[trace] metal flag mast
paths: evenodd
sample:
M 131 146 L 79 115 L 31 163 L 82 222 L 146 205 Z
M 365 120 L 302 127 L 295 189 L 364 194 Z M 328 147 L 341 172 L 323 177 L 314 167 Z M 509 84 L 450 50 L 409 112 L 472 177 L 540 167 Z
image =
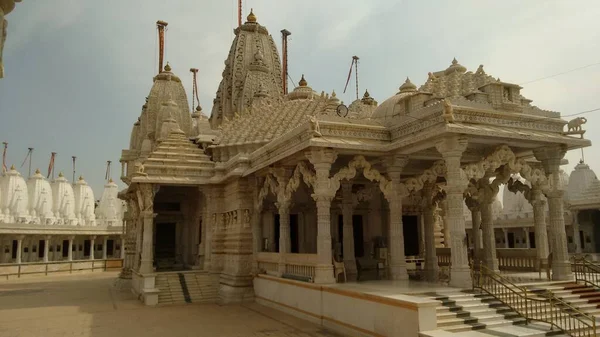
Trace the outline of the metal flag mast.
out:
M 282 56 L 283 60 L 282 79 L 283 93 L 284 95 L 288 93 L 288 36 L 292 35 L 291 34 L 287 29 L 283 29 L 282 31 L 281 29 L 282 39 Z
M 197 77 L 198 69 L 196 68 L 190 68 L 190 73 L 191 71 L 193 75 L 193 79 L 192 96 L 192 102 L 191 109 L 194 110 L 194 103 L 197 102 L 197 107 L 199 107 L 200 106 L 199 101 L 198 89 L 197 84 Z
M 76 156 L 72 156 L 72 184 L 75 184 L 76 166 Z
M 165 33 L 168 23 L 164 21 L 158 20 L 156 23 L 157 25 L 159 41 L 159 66 L 158 73 L 161 73 L 163 70 L 164 57 L 165 47 Z
M 352 57 L 352 60 L 349 72 L 345 86 L 343 93 L 345 93 L 347 89 L 347 87 L 351 78 L 353 68 L 354 66 L 355 71 L 356 97 L 357 101 L 359 98 L 359 86 L 358 67 L 358 63 L 359 57 L 355 55 L 355 56 Z
M 3 142 L 4 147 L 3 151 L 2 166 L 2 173 L 4 173 L 8 171 L 6 163 L 6 159 L 7 149 L 8 143 L 7 142 Z
M 110 175 L 111 177 L 110 171 L 111 161 L 109 161 L 111 160 L 107 161 L 107 167 L 105 177 L 106 181 L 109 182 L 111 178 Z
M 32 155 L 34 148 L 30 148 L 32 147 L 28 148 L 28 152 L 25 158 L 20 167 L 21 169 L 27 161 L 29 158 L 29 166 L 28 177 L 31 177 L 31 171 L 32 159 Z

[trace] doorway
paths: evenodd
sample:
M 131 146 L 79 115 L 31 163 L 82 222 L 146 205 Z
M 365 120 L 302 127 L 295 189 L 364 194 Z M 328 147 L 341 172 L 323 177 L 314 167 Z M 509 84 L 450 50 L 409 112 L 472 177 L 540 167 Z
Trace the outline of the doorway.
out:
M 358 214 L 353 214 L 352 217 L 353 241 L 354 243 L 354 257 L 364 257 L 364 242 L 363 223 L 363 219 L 362 215 Z M 339 240 L 341 245 L 341 250 L 342 258 L 344 255 L 343 226 L 343 215 L 340 214 L 338 217 L 338 232 L 340 236 Z
M 69 240 L 63 240 L 62 243 L 62 257 L 64 258 L 68 257 L 69 251 Z
M 175 259 L 176 255 L 176 223 L 157 223 L 156 225 L 154 254 L 156 260 L 171 259 Z
M 419 235 L 418 216 L 402 216 L 403 228 L 404 238 L 405 256 L 419 256 Z
M 299 247 L 298 224 L 298 214 L 289 214 L 289 223 L 290 239 L 291 243 L 290 252 L 293 253 L 299 253 Z M 279 252 L 280 222 L 280 214 L 274 214 L 274 236 L 275 252 Z
M 514 233 L 509 232 L 508 234 L 507 232 L 507 237 L 508 241 L 507 244 L 507 248 L 515 248 L 515 237 Z

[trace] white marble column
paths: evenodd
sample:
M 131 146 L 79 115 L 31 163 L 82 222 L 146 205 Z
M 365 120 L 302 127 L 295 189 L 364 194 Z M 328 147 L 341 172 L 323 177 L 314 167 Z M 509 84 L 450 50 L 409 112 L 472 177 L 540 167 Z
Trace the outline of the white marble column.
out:
M 483 245 L 484 246 L 482 263 L 488 268 L 493 271 L 499 272 L 498 260 L 496 254 L 496 242 L 495 238 L 492 208 L 495 195 L 490 195 L 483 198 L 480 203 L 481 222 Z
M 153 268 L 153 235 L 154 219 L 156 215 L 153 211 L 142 211 L 143 221 L 143 230 L 142 247 L 140 269 L 140 273 L 152 273 L 154 269 Z
M 582 252 L 582 245 L 581 243 L 579 231 L 580 231 L 579 219 L 578 214 L 579 216 L 579 211 L 577 210 L 573 210 L 572 213 L 572 218 L 573 238 L 573 242 L 575 245 L 575 253 L 579 253 L 578 254 Z
M 121 237 L 120 238 L 120 250 L 119 255 L 120 253 L 120 259 L 125 259 L 125 237 L 123 236 Z
M 68 261 L 73 261 L 73 246 L 74 236 L 69 236 L 68 238 L 69 242 L 68 247 Z
M 535 157 L 542 162 L 543 167 L 549 181 L 549 189 L 546 193 L 549 209 L 549 220 L 551 235 L 551 240 L 550 244 L 552 253 L 552 280 L 572 280 L 572 274 L 567 247 L 567 241 L 565 224 L 564 219 L 564 207 L 563 200 L 564 192 L 560 176 L 560 163 L 566 152 L 566 146 L 550 146 L 534 150 Z
M 546 218 L 545 209 L 546 201 L 542 199 L 542 191 L 538 188 L 534 187 L 530 193 L 530 200 L 529 200 L 533 207 L 534 223 L 534 228 L 537 257 L 543 265 L 547 264 L 549 252 L 548 230 L 545 219 Z
M 96 236 L 90 236 L 90 251 L 89 260 L 94 260 L 95 258 L 95 249 L 96 251 L 95 242 Z
M 393 280 L 407 280 L 408 276 L 405 253 L 403 226 L 402 217 L 403 213 L 402 208 L 402 199 L 408 195 L 406 188 L 400 183 L 401 173 L 404 167 L 408 162 L 408 158 L 401 156 L 395 156 L 387 158 L 386 169 L 392 185 L 391 191 L 387 192 L 385 196 L 389 204 L 389 244 L 390 264 L 389 262 L 390 278 Z
M 478 268 L 481 261 L 482 261 L 483 257 L 481 256 L 483 252 L 483 237 L 481 227 L 481 211 L 479 202 L 471 198 L 467 198 L 467 204 L 469 209 L 471 213 L 473 240 L 474 244 L 473 255 L 473 260 L 474 268 Z M 493 239 L 495 243 L 495 238 L 492 231 Z
M 312 196 L 316 203 L 317 209 L 317 247 L 318 263 L 315 269 L 315 276 L 314 283 L 324 284 L 336 282 L 333 273 L 332 248 L 330 214 L 331 202 L 335 195 L 336 191 L 331 188 L 330 171 L 332 165 L 337 158 L 337 154 L 331 149 L 314 149 L 306 154 L 308 159 L 314 167 L 316 174 L 314 192 Z
M 435 282 L 438 280 L 439 268 L 437 257 L 435 238 L 435 213 L 437 206 L 436 204 L 432 202 L 432 190 L 433 186 L 426 186 L 423 191 L 424 195 L 424 200 L 422 210 L 423 223 L 424 227 L 425 271 L 425 279 L 430 282 Z
M 355 279 L 357 272 L 355 253 L 353 223 L 353 210 L 354 206 L 352 198 L 352 183 L 347 181 L 342 183 L 342 204 L 341 204 L 343 220 L 343 259 L 347 273 L 350 279 Z
M 279 236 L 279 274 L 281 275 L 285 273 L 286 262 L 285 258 L 286 254 L 291 253 L 291 246 L 290 223 L 290 201 L 282 198 L 276 203 L 279 213 L 279 221 L 280 225 Z
M 450 286 L 465 288 L 472 286 L 470 270 L 468 263 L 468 259 L 465 226 L 465 220 L 463 214 L 464 204 L 463 195 L 468 183 L 465 174 L 461 168 L 461 161 L 462 153 L 466 150 L 468 142 L 466 138 L 455 136 L 449 136 L 435 145 L 437 149 L 444 159 L 447 171 L 446 176 L 446 194 L 447 210 L 446 214 L 450 235 L 451 261 Z
M 508 229 L 504 228 L 502 230 L 503 234 L 504 246 L 504 248 L 510 248 L 508 237 Z
M 51 236 L 48 235 L 44 237 L 44 249 L 43 258 L 43 262 L 46 263 L 49 261 L 49 250 L 51 242 Z
M 525 239 L 525 248 L 529 249 L 530 248 L 529 232 L 529 228 L 525 227 L 524 229 L 523 227 L 523 231 Z
M 105 236 L 103 239 L 102 255 L 102 259 L 105 260 L 108 258 L 107 255 L 107 250 L 108 236 Z
M 17 246 L 16 261 L 14 261 L 18 264 L 20 264 L 22 263 L 22 259 L 23 243 L 24 235 L 20 235 L 18 236 L 17 237 Z

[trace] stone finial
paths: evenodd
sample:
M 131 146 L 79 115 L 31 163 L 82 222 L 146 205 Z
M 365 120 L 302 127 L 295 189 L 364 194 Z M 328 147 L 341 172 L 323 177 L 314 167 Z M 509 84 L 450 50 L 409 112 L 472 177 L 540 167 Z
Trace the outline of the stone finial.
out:
M 253 8 L 251 8 L 251 11 L 247 17 L 247 22 L 255 23 L 257 22 L 257 18 L 255 14 L 253 12 Z
M 467 70 L 464 66 L 460 65 L 456 59 L 457 58 L 453 58 L 452 64 L 446 69 L 445 74 L 447 75 L 452 73 L 455 72 L 463 73 L 467 71 Z
M 171 67 L 168 62 L 167 63 L 164 68 L 164 71 L 169 72 L 171 71 Z
M 197 112 L 201 112 L 202 110 L 201 106 L 199 105 L 197 105 L 195 109 Z
M 333 90 L 331 96 L 331 98 L 336 98 L 336 95 L 335 90 Z
M 370 94 L 369 94 L 368 90 L 365 90 L 365 92 L 363 96 L 363 98 L 370 98 Z
M 114 182 L 112 178 L 109 178 L 109 179 L 108 183 L 111 184 Z
M 58 177 L 61 178 L 65 177 L 63 176 L 65 175 L 61 172 L 60 171 Z
M 15 166 L 13 165 L 15 164 L 11 165 L 10 170 L 12 171 L 16 170 Z
M 84 179 L 82 175 L 80 175 L 79 180 L 79 181 L 83 181 Z
M 483 64 L 481 64 L 476 71 L 476 74 L 479 75 L 485 74 L 485 72 L 483 68 L 484 67 Z
M 417 91 L 415 90 L 418 88 L 412 83 L 408 77 L 407 77 L 404 83 L 399 87 L 400 93 Z
M 41 172 L 39 168 L 37 168 L 35 172 L 36 176 L 38 174 L 41 174 Z
M 299 82 L 299 86 L 301 87 L 305 87 L 307 86 L 307 82 L 304 77 L 304 74 L 302 74 L 302 76 Z

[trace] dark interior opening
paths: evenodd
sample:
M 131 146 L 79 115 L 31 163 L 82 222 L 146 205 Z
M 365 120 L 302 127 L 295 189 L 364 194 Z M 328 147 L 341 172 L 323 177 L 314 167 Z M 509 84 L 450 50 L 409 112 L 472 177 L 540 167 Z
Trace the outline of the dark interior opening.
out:
M 419 237 L 418 216 L 402 216 L 404 236 L 405 256 L 414 256 L 419 255 Z

